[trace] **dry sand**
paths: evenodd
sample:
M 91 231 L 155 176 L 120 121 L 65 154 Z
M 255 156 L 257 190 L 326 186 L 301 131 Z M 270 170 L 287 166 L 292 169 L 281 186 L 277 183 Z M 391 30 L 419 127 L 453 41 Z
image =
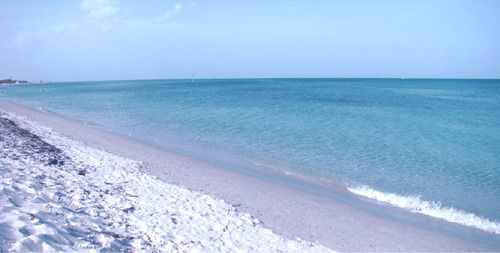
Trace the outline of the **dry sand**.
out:
M 388 218 L 382 213 L 364 211 L 348 201 L 344 201 L 341 193 L 338 198 L 321 196 L 317 194 L 313 194 L 251 176 L 149 145 L 130 138 L 87 126 L 80 121 L 70 119 L 51 113 L 42 112 L 0 99 L 0 109 L 11 112 L 53 129 L 70 138 L 81 142 L 86 145 L 118 155 L 146 163 L 147 172 L 165 181 L 194 190 L 204 192 L 227 201 L 242 211 L 247 212 L 259 219 L 264 226 L 279 234 L 292 239 L 297 237 L 318 243 L 339 251 L 500 251 L 497 246 L 457 237 L 418 226 L 410 225 L 411 222 L 398 221 L 398 215 Z M 415 214 L 415 219 L 420 222 L 427 219 Z M 481 234 L 481 232 L 473 231 L 471 235 Z M 393 212 L 397 214 L 400 210 L 394 209 Z M 455 226 L 460 230 L 462 226 Z M 427 220 L 434 222 L 433 218 Z

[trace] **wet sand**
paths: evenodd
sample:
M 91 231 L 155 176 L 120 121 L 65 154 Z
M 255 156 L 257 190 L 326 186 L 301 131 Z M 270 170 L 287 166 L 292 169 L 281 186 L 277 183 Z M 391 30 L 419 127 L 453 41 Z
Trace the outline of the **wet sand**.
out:
M 358 207 L 355 201 L 346 201 L 344 197 L 348 192 L 341 192 L 332 196 L 324 196 L 295 189 L 288 186 L 251 176 L 190 157 L 155 147 L 130 138 L 87 126 L 80 121 L 66 118 L 56 114 L 38 111 L 0 99 L 0 109 L 25 117 L 32 121 L 51 128 L 60 133 L 85 145 L 145 163 L 146 172 L 166 182 L 211 195 L 229 202 L 240 211 L 247 212 L 261 221 L 265 227 L 279 234 L 292 239 L 299 237 L 305 240 L 316 242 L 338 251 L 499 251 L 499 248 L 489 244 L 458 237 L 435 231 L 439 229 L 428 229 L 418 225 L 423 220 L 435 221 L 415 214 L 417 225 L 411 224 L 404 219 L 397 220 L 399 209 L 386 207 L 386 211 L 394 211 L 395 215 L 387 217 L 382 211 L 383 207 L 375 207 L 373 212 Z M 361 205 L 371 205 L 360 200 Z M 460 225 L 456 229 L 463 229 Z M 472 235 L 479 233 L 473 231 Z

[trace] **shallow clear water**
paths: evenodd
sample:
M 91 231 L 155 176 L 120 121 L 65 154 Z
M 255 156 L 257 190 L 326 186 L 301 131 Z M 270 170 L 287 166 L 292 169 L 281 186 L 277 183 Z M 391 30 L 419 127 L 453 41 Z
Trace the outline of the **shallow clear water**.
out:
M 178 147 L 196 153 L 223 157 L 233 157 L 302 177 L 349 185 L 365 185 L 379 191 L 406 196 L 420 195 L 422 200 L 439 202 L 444 206 L 453 207 L 494 220 L 500 220 L 500 80 L 361 79 L 227 79 L 220 80 L 159 80 L 60 83 L 37 85 L 10 86 L 3 89 L 2 96 L 34 107 L 59 113 L 164 147 Z

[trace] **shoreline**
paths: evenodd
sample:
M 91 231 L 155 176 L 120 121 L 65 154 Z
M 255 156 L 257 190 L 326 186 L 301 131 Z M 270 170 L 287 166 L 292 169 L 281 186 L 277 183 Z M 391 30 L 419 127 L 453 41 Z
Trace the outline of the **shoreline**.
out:
M 25 117 L 29 120 L 51 128 L 60 133 L 85 145 L 112 153 L 124 157 L 144 162 L 148 174 L 155 176 L 163 181 L 208 194 L 223 199 L 244 212 L 249 213 L 263 222 L 263 226 L 288 238 L 300 237 L 305 240 L 316 242 L 336 250 L 345 251 L 489 251 L 498 250 L 499 247 L 455 237 L 375 215 L 355 207 L 351 204 L 330 197 L 313 194 L 220 167 L 209 163 L 152 146 L 130 138 L 87 126 L 81 122 L 50 113 L 38 111 L 0 99 L 0 109 Z
M 288 240 L 261 226 L 259 220 L 246 213 L 239 212 L 227 202 L 204 194 L 167 183 L 145 173 L 142 163 L 87 146 L 61 135 L 53 130 L 14 114 L 1 111 L 0 116 L 0 150 L 1 191 L 0 198 L 0 251 L 72 251 L 81 249 L 104 251 L 156 251 L 160 252 L 179 251 L 198 252 L 208 250 L 227 252 L 236 248 L 246 251 L 287 252 L 330 252 L 329 248 L 299 239 Z

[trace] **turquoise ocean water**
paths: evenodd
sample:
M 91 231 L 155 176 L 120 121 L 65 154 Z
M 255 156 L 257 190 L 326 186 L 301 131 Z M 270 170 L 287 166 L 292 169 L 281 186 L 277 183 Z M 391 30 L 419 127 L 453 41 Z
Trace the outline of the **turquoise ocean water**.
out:
M 79 119 L 93 125 L 163 147 L 231 162 L 243 161 L 260 169 L 283 173 L 320 184 L 344 185 L 352 192 L 425 214 L 500 234 L 500 80 L 387 79 L 224 79 L 218 80 L 160 80 L 82 82 L 11 86 L 3 88 L 1 96 L 34 107 Z

